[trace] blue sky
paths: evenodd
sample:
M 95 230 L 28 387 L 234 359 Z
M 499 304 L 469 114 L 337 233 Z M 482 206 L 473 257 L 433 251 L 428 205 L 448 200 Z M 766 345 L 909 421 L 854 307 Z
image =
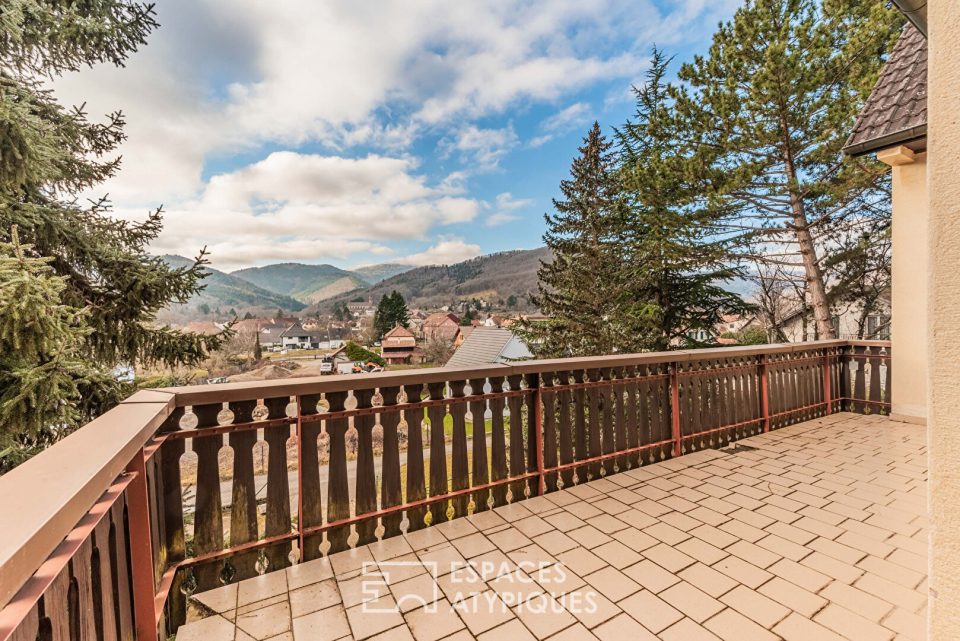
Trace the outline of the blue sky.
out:
M 435 0 L 325 1 L 318 3 L 247 0 L 166 0 L 157 8 L 161 27 L 123 69 L 100 67 L 59 78 L 54 86 L 64 102 L 85 103 L 91 116 L 122 108 L 128 121 L 121 174 L 89 195 L 110 194 L 117 216 L 136 219 L 162 203 L 167 214 L 164 232 L 152 248 L 158 253 L 193 255 L 206 244 L 214 266 L 225 270 L 284 261 L 331 263 L 345 267 L 384 262 L 423 264 L 457 261 L 496 251 L 540 246 L 545 213 L 586 129 L 596 118 L 607 133 L 631 114 L 630 85 L 641 81 L 653 42 L 681 61 L 706 50 L 717 21 L 729 18 L 738 3 L 702 0 L 492 1 L 452 3 Z

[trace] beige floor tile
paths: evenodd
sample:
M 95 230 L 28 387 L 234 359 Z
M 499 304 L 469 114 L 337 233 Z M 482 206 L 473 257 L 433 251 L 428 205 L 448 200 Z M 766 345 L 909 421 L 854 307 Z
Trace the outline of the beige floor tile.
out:
M 401 625 L 371 637 L 371 641 L 413 641 L 413 637 L 406 625 Z M 470 641 L 465 639 L 461 641 Z
M 290 591 L 289 599 L 291 614 L 294 618 L 341 603 L 340 593 L 335 579 L 329 579 Z
M 548 553 L 541 547 L 535 544 L 531 544 L 507 553 L 507 556 L 519 567 L 532 574 L 538 568 L 542 568 L 552 564 L 556 563 L 556 558 Z
M 365 564 L 373 564 L 375 561 L 368 547 L 365 546 L 360 548 L 356 548 L 330 555 L 329 557 L 334 573 L 339 577 L 361 570 Z
M 618 569 L 622 569 L 638 562 L 643 558 L 641 554 L 637 552 L 617 540 L 609 542 L 594 549 L 594 553 L 606 561 L 612 566 Z
M 613 538 L 605 534 L 596 528 L 590 525 L 585 526 L 567 532 L 568 536 L 578 542 L 578 544 L 588 549 L 592 549 L 613 540 Z
M 317 611 L 307 615 L 293 619 L 292 625 L 294 641 L 332 641 L 346 636 L 351 633 L 345 611 L 339 605 L 323 610 Z
M 470 558 L 468 561 L 469 566 L 482 577 L 485 582 L 501 575 L 509 573 L 517 569 L 515 564 L 507 557 L 508 556 L 497 548 L 488 552 Z
M 421 561 L 433 572 L 439 577 L 465 565 L 466 565 L 466 560 L 460 552 L 450 544 L 446 544 L 439 547 L 422 550 L 417 553 Z
M 339 581 L 337 584 L 344 607 L 348 608 L 361 603 L 378 599 L 390 593 L 387 581 L 381 575 L 374 573 L 366 573 L 361 575 Z
M 775 576 L 775 577 L 760 587 L 758 592 L 796 612 L 808 617 L 812 616 L 827 604 L 827 600 L 794 584 Z
M 588 550 L 582 547 L 578 547 L 560 554 L 556 556 L 558 562 L 562 563 L 581 576 L 597 571 L 605 566 L 606 562 Z
M 699 562 L 680 572 L 678 576 L 701 590 L 712 597 L 716 598 L 734 588 L 738 583 L 734 580 L 709 566 Z
M 269 573 L 242 581 L 238 585 L 237 606 L 241 607 L 248 604 L 265 600 L 287 592 L 286 572 L 269 572 Z
M 287 577 L 288 589 L 292 590 L 307 585 L 328 579 L 333 578 L 334 574 L 333 568 L 328 558 L 322 558 L 291 566 L 285 569 Z
M 375 601 L 370 601 L 348 608 L 346 612 L 352 633 L 355 639 L 360 640 L 366 639 L 396 626 L 404 623 L 403 618 L 396 606 L 392 596 L 386 596 Z
M 492 589 L 481 594 L 453 605 L 457 612 L 466 625 L 472 635 L 479 635 L 516 618 L 507 604 Z
M 447 600 L 441 600 L 426 607 L 420 608 L 407 612 L 404 617 L 411 633 L 417 641 L 435 641 L 446 637 L 464 629 L 465 625 Z
M 869 555 L 858 563 L 857 567 L 907 588 L 916 588 L 925 577 L 925 573 L 922 573 L 912 570 L 906 568 L 901 565 Z
M 467 519 L 459 518 L 454 519 L 437 525 L 436 528 L 446 539 L 452 540 L 472 534 L 479 530 Z
M 593 641 L 598 638 L 582 625 L 578 623 L 568 628 L 553 636 L 550 641 Z M 523 639 L 527 637 L 517 637 Z
M 589 519 L 605 513 L 590 502 L 583 501 L 581 502 L 571 504 L 565 507 L 565 511 L 566 511 L 580 519 L 585 521 Z
M 480 532 L 476 532 L 454 540 L 450 544 L 459 551 L 462 556 L 469 559 L 483 553 L 496 549 L 496 546 Z
M 394 536 L 369 545 L 370 551 L 376 561 L 383 561 L 406 555 L 413 553 L 413 549 L 403 537 L 399 536 Z
M 677 575 L 664 569 L 659 565 L 649 560 L 644 560 L 623 570 L 626 575 L 648 590 L 654 593 L 658 593 L 676 583 L 680 580 Z
M 431 574 L 425 573 L 391 585 L 390 590 L 400 611 L 405 612 L 425 606 L 433 603 L 443 596 L 440 587 Z
M 531 539 L 535 543 L 551 554 L 555 555 L 574 548 L 578 546 L 578 543 L 562 532 L 556 530 L 552 530 Z
M 896 608 L 882 623 L 884 627 L 892 629 L 899 634 L 916 641 L 923 641 L 926 637 L 926 618 L 907 611 L 901 608 Z
M 544 639 L 576 623 L 576 619 L 564 608 L 562 603 L 548 594 L 540 594 L 528 600 L 514 608 L 514 613 L 527 629 L 538 639 Z
M 518 530 L 513 527 L 487 535 L 491 542 L 504 552 L 508 552 L 531 544 L 531 540 Z
M 238 590 L 238 584 L 230 584 L 215 589 L 192 595 L 190 601 L 199 605 L 214 613 L 225 613 L 232 610 L 236 610 L 237 606 Z
M 643 551 L 644 556 L 653 561 L 668 571 L 675 573 L 692 564 L 696 561 L 686 554 L 669 545 L 662 543 Z
M 675 546 L 678 550 L 703 563 L 710 565 L 719 561 L 728 556 L 727 552 L 708 543 L 696 537 L 691 537 Z
M 755 544 L 743 540 L 737 542 L 732 545 L 725 548 L 725 551 L 742 559 L 762 569 L 767 568 L 775 563 L 783 557 L 766 549 L 762 548 Z
M 585 586 L 584 579 L 567 567 L 559 563 L 543 567 L 529 574 L 547 593 L 557 596 Z
M 508 524 L 503 518 L 493 511 L 489 510 L 475 513 L 467 517 L 467 520 L 471 522 L 478 530 L 483 531 L 502 526 Z
M 568 592 L 558 597 L 565 609 L 569 612 L 585 626 L 591 629 L 613 618 L 623 611 L 614 603 L 588 586 Z
M 778 637 L 766 629 L 734 610 L 727 608 L 704 623 L 704 627 L 726 641 L 778 641 Z
M 235 627 L 234 623 L 221 616 L 214 615 L 180 627 L 176 638 L 188 641 L 234 641 Z
M 519 620 L 513 619 L 495 628 L 484 633 L 477 637 L 479 641 L 514 641 L 535 641 L 536 638 L 530 632 Z
M 874 622 L 878 623 L 892 610 L 894 606 L 882 599 L 840 581 L 833 581 L 818 594 L 829 601 L 858 614 Z
M 618 514 L 614 517 L 639 530 L 650 526 L 657 522 L 656 518 L 645 512 L 635 509 L 632 509 Z M 668 512 L 670 508 L 665 508 Z
M 724 605 L 709 595 L 687 582 L 682 581 L 658 594 L 659 597 L 694 621 L 701 623 L 724 609 Z
M 718 637 L 694 621 L 688 618 L 684 618 L 658 635 L 662 641 L 720 641 Z
M 868 572 L 858 579 L 853 585 L 857 588 L 889 602 L 896 606 L 904 608 L 909 611 L 915 612 L 927 603 L 926 595 L 914 590 L 909 589 Z
M 236 624 L 238 628 L 259 641 L 265 640 L 290 630 L 291 613 L 289 603 L 285 600 L 276 604 L 237 616 Z
M 617 602 L 640 590 L 641 586 L 625 574 L 610 565 L 596 572 L 583 576 L 584 581 L 591 587 L 611 600 Z
M 851 584 L 863 575 L 864 571 L 852 565 L 845 563 L 834 558 L 818 552 L 814 552 L 802 560 L 801 564 L 832 578 L 846 583 Z
M 643 590 L 621 601 L 617 605 L 651 632 L 658 633 L 682 619 L 683 614 L 649 591 Z
M 592 632 L 596 637 L 602 641 L 622 641 L 626 639 L 641 641 L 657 641 L 657 637 L 634 619 L 624 613 L 601 625 L 593 629 Z
M 512 608 L 536 595 L 544 593 L 544 589 L 529 575 L 519 569 L 514 572 L 499 577 L 488 582 L 489 587 L 499 595 L 502 601 Z
M 435 528 L 429 527 L 407 533 L 403 536 L 414 551 L 418 551 L 439 545 L 446 542 L 446 538 Z
M 835 604 L 830 604 L 813 617 L 813 621 L 833 630 L 851 641 L 890 641 L 895 634 L 889 629 L 881 626 Z
M 766 628 L 770 629 L 789 614 L 789 609 L 775 602 L 771 599 L 745 586 L 739 586 L 720 597 L 720 601 Z

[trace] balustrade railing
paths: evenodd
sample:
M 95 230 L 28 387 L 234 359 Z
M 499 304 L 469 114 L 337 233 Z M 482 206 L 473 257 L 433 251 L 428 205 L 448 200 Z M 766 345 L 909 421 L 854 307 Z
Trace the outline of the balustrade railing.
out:
M 889 342 L 827 341 L 811 343 L 520 362 L 469 369 L 433 369 L 144 391 L 0 480 L 0 506 L 6 522 L 0 549 L 0 641 L 163 639 L 185 621 L 188 595 L 312 559 L 641 466 L 840 411 L 889 412 L 891 355 Z M 26 511 L 26 523 L 17 521 L 18 509 Z

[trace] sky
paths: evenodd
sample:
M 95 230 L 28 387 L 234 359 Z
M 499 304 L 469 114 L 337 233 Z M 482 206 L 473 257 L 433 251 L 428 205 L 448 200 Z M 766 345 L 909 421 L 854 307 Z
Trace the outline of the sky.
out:
M 139 219 L 162 204 L 165 228 L 150 250 L 193 257 L 206 245 L 213 267 L 223 270 L 281 262 L 328 263 L 347 268 L 386 262 L 417 265 L 458 262 L 481 254 L 541 246 L 544 218 L 584 134 L 595 119 L 608 134 L 633 113 L 632 85 L 640 84 L 654 43 L 681 62 L 706 51 L 717 23 L 732 16 L 737 0 L 472 0 L 457 2 L 430 0 L 321 0 L 162 0 L 157 7 L 158 28 L 124 68 L 101 66 L 62 76 L 53 83 L 56 94 L 67 104 L 84 104 L 91 119 L 121 109 L 127 121 L 120 174 L 86 196 L 110 195 L 116 217 Z

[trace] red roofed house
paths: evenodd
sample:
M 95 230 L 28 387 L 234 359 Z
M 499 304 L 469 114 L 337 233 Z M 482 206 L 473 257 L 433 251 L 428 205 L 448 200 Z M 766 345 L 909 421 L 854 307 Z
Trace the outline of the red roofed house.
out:
M 417 347 L 415 335 L 407 329 L 398 325 L 384 335 L 381 342 L 382 356 L 388 365 L 407 364 L 421 361 L 420 352 Z
M 431 314 L 424 320 L 422 327 L 423 337 L 425 341 L 438 340 L 454 341 L 460 329 L 460 320 L 455 314 L 439 312 Z

